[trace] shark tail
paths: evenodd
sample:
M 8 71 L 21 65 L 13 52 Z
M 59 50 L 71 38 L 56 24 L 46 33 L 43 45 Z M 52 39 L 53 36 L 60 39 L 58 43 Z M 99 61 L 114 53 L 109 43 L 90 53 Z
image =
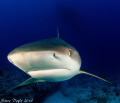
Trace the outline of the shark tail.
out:
M 83 74 L 81 73 L 85 74 L 90 75 L 97 78 L 102 80 L 114 86 L 117 86 L 115 84 L 109 81 L 98 76 L 85 71 L 81 70 L 80 70 L 79 74 Z
M 34 83 L 41 82 L 46 82 L 43 80 L 38 80 L 34 78 L 30 78 L 28 79 L 17 86 L 12 89 L 12 90 L 16 90 L 29 85 Z

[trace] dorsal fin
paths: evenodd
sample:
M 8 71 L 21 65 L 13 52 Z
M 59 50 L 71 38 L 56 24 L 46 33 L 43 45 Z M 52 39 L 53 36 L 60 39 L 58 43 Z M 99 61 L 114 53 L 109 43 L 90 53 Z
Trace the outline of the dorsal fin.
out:
M 57 27 L 57 38 L 61 38 L 60 37 L 58 26 Z

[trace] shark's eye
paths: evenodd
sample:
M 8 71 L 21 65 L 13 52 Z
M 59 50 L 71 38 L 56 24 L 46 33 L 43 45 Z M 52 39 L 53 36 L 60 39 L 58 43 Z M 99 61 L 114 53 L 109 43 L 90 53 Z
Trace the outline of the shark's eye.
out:
M 12 60 L 10 58 L 9 61 L 10 62 L 13 64 Z
M 73 52 L 70 48 L 69 51 L 69 56 L 71 56 Z

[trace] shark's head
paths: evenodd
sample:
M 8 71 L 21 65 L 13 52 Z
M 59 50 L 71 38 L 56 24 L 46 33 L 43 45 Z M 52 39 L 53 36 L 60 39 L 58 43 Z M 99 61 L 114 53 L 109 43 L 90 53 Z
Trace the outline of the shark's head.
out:
M 64 41 L 60 39 L 56 38 L 49 38 L 51 39 L 46 39 L 31 43 L 27 44 L 26 44 L 15 49 L 8 54 L 8 60 L 13 64 L 25 72 L 34 77 L 36 77 L 36 76 L 33 72 L 37 71 L 42 72 L 40 71 L 46 70 L 47 73 L 47 70 L 52 71 L 52 70 L 56 71 L 57 75 L 59 72 L 63 77 L 64 75 L 64 72 L 68 73 L 68 76 L 65 76 L 65 78 L 63 78 L 63 80 L 65 80 L 72 77 L 77 74 L 78 74 L 81 64 L 81 60 L 78 51 L 73 47 Z M 43 77 L 41 77 L 37 75 L 37 77 L 41 78 Z M 59 80 L 58 78 L 58 81 L 62 81 L 62 79 L 61 79 Z M 54 74 L 55 73 L 51 74 L 54 75 Z M 55 80 L 56 82 L 57 80 L 57 79 Z M 39 75 L 41 75 L 40 73 Z M 55 78 L 57 78 L 56 76 Z M 58 73 L 57 72 L 58 70 Z

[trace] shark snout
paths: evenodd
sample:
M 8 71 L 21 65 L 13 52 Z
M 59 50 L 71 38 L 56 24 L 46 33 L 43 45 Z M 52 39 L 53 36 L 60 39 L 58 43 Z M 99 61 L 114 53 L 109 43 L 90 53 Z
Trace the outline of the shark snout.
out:
M 18 53 L 19 54 L 8 54 L 7 58 L 9 61 L 11 63 L 15 65 L 16 63 L 16 61 L 20 60 L 21 61 L 23 57 L 23 56 Z
M 8 55 L 7 58 L 9 61 L 9 62 L 13 64 L 13 60 L 12 60 L 10 55 Z

